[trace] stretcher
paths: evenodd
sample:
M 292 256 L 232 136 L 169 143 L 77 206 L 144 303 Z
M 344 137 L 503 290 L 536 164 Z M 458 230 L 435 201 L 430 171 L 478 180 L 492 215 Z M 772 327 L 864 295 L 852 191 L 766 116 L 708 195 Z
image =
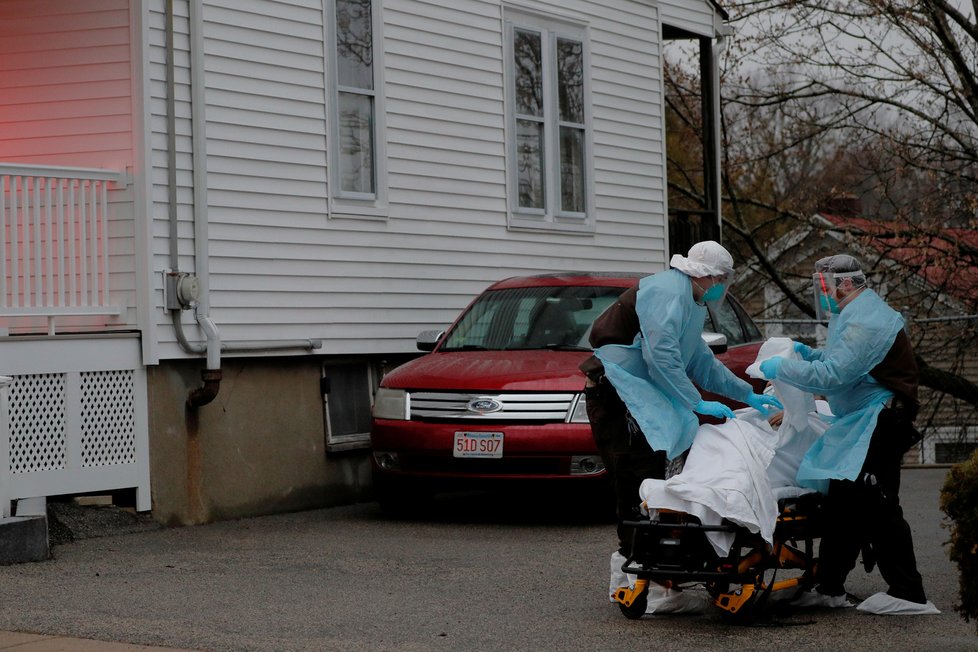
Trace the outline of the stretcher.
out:
M 755 619 L 770 598 L 793 597 L 794 593 L 812 586 L 816 559 L 814 552 L 815 541 L 820 537 L 822 520 L 821 495 L 815 492 L 777 501 L 779 510 L 772 545 L 746 528 L 725 520 L 717 525 L 702 525 L 694 515 L 658 509 L 653 516 L 624 522 L 633 529 L 630 551 L 621 570 L 637 577 L 634 586 L 620 588 L 613 596 L 626 618 L 637 619 L 646 613 L 650 587 L 654 582 L 666 588 L 685 588 L 704 584 L 713 605 L 731 622 L 745 624 Z M 707 538 L 709 532 L 727 532 L 734 535 L 734 541 L 727 556 L 721 557 Z

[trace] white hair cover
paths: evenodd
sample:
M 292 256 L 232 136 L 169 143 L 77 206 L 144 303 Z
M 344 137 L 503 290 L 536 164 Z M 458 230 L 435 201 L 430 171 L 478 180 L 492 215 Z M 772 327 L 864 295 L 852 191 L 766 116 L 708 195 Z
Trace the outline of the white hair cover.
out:
M 729 274 L 733 272 L 733 259 L 729 252 L 716 241 L 703 241 L 693 245 L 685 257 L 679 254 L 675 254 L 670 261 L 670 266 L 691 277 L 700 278 L 708 276 L 720 276 Z

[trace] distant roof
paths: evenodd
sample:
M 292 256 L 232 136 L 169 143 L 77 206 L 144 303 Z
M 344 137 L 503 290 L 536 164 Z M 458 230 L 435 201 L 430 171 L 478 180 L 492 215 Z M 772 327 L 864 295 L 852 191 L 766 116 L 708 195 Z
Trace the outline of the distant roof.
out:
M 839 228 L 851 230 L 855 233 L 863 233 L 871 237 L 863 238 L 860 242 L 889 260 L 906 268 L 928 284 L 959 300 L 972 305 L 978 304 L 978 232 L 972 229 L 956 228 L 943 228 L 939 230 L 928 230 L 903 223 L 870 220 L 866 218 L 819 213 L 820 216 Z

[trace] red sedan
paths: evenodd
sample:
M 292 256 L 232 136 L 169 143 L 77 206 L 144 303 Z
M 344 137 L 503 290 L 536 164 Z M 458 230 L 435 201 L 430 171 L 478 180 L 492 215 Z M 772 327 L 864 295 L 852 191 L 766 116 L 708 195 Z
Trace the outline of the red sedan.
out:
M 592 438 L 582 393 L 585 379 L 578 367 L 591 353 L 588 338 L 592 321 L 626 289 L 639 282 L 640 276 L 588 273 L 566 273 L 510 278 L 493 284 L 471 303 L 446 333 L 427 331 L 418 337 L 418 348 L 431 352 L 398 368 L 384 377 L 375 398 L 371 434 L 375 495 L 384 507 L 396 508 L 436 492 L 526 480 L 572 483 L 577 486 L 607 482 L 605 469 Z M 703 334 L 725 364 L 743 378 L 746 367 L 753 362 L 763 336 L 736 300 L 729 297 L 717 311 L 712 309 Z

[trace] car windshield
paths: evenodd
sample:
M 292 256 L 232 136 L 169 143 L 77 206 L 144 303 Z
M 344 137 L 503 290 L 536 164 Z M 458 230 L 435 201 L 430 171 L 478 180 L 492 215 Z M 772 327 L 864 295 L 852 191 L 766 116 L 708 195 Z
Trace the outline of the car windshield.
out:
M 580 286 L 552 286 L 504 289 L 486 292 L 478 298 L 449 333 L 441 351 L 477 350 L 526 350 L 530 349 L 591 350 L 588 340 L 591 325 L 596 317 L 615 301 L 624 288 Z

